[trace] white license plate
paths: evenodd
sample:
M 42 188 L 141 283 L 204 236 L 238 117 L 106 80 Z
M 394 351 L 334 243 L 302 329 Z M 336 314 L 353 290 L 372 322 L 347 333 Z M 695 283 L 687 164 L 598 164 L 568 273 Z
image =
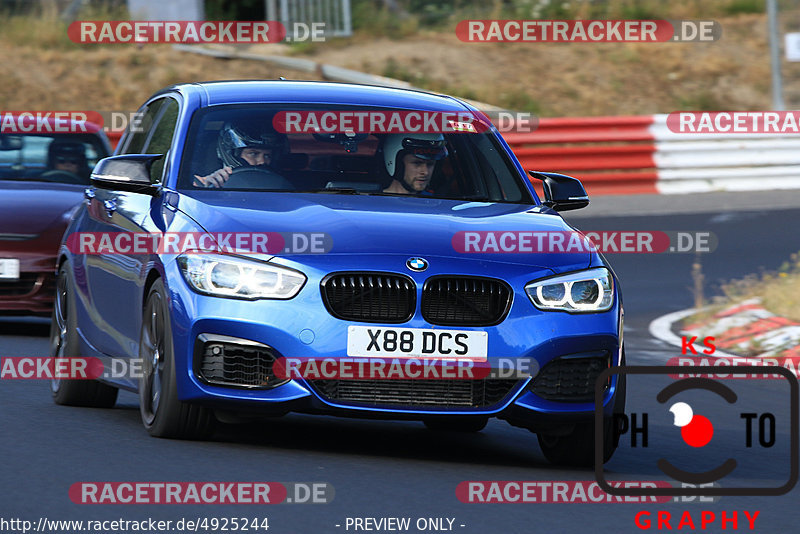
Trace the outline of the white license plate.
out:
M 20 261 L 17 259 L 0 259 L 0 279 L 5 280 L 15 280 L 19 279 L 20 271 Z
M 376 326 L 348 326 L 347 355 L 353 357 L 405 358 L 486 361 L 488 350 L 488 334 L 484 331 L 468 331 L 433 329 L 400 328 Z

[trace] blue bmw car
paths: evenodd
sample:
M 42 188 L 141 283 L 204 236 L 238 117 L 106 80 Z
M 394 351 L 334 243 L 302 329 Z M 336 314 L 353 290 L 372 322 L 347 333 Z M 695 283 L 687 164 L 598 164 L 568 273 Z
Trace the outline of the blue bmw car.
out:
M 536 433 L 544 456 L 556 464 L 594 465 L 596 387 L 602 400 L 604 460 L 616 449 L 614 414 L 624 411 L 625 385 L 616 375 L 601 384 L 596 380 L 604 369 L 624 364 L 623 311 L 618 281 L 603 257 L 581 241 L 557 212 L 586 206 L 589 198 L 578 180 L 554 173 L 525 171 L 497 131 L 470 105 L 449 96 L 371 86 L 278 80 L 197 83 L 169 87 L 152 96 L 140 110 L 142 122 L 123 136 L 114 155 L 99 162 L 62 242 L 57 264 L 57 294 L 52 326 L 52 356 L 139 362 L 138 373 L 105 373 L 96 380 L 54 379 L 51 390 L 57 404 L 112 407 L 120 388 L 139 393 L 142 422 L 152 436 L 201 440 L 212 435 L 216 424 L 300 412 L 353 417 L 419 420 L 435 431 L 481 431 L 492 416 Z M 543 200 L 534 191 L 531 179 L 542 181 Z

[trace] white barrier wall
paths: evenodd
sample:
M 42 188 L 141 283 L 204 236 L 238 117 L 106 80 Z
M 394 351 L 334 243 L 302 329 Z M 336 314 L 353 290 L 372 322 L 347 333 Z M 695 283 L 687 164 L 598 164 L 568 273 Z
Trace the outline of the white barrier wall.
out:
M 131 14 L 132 20 L 158 20 L 173 21 L 204 20 L 205 16 L 203 0 L 127 0 L 128 9 Z
M 724 134 L 676 133 L 669 130 L 666 123 L 667 115 L 655 115 L 650 130 L 654 138 L 656 150 L 653 156 L 658 176 L 656 186 L 659 192 L 665 194 L 722 191 L 772 190 L 777 189 L 800 189 L 800 134 L 754 134 L 746 133 Z

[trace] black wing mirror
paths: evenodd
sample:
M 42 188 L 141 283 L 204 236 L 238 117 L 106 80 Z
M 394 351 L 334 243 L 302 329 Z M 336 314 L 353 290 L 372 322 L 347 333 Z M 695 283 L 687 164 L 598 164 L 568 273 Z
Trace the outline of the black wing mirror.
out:
M 150 169 L 153 163 L 164 156 L 163 154 L 135 154 L 113 156 L 99 160 L 91 175 L 91 181 L 94 186 L 104 189 L 119 190 L 147 194 L 153 196 L 160 194 L 161 189 L 160 185 L 151 183 L 150 178 Z
M 545 198 L 544 205 L 549 207 L 556 211 L 565 211 L 579 209 L 586 207 L 589 203 L 589 199 L 584 187 L 580 181 L 573 177 L 556 173 L 529 171 L 530 176 L 543 182 L 543 189 Z

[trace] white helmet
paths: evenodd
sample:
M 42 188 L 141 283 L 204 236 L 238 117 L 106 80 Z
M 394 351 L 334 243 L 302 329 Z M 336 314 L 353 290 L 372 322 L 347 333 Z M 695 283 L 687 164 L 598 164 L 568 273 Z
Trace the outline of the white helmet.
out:
M 429 160 L 440 160 L 448 155 L 445 138 L 442 133 L 410 133 L 408 134 L 393 134 L 386 137 L 383 147 L 383 151 L 385 166 L 389 176 L 394 177 L 400 176 L 402 182 L 402 175 L 396 172 L 403 168 L 402 157 L 408 154 L 412 154 L 419 158 Z

